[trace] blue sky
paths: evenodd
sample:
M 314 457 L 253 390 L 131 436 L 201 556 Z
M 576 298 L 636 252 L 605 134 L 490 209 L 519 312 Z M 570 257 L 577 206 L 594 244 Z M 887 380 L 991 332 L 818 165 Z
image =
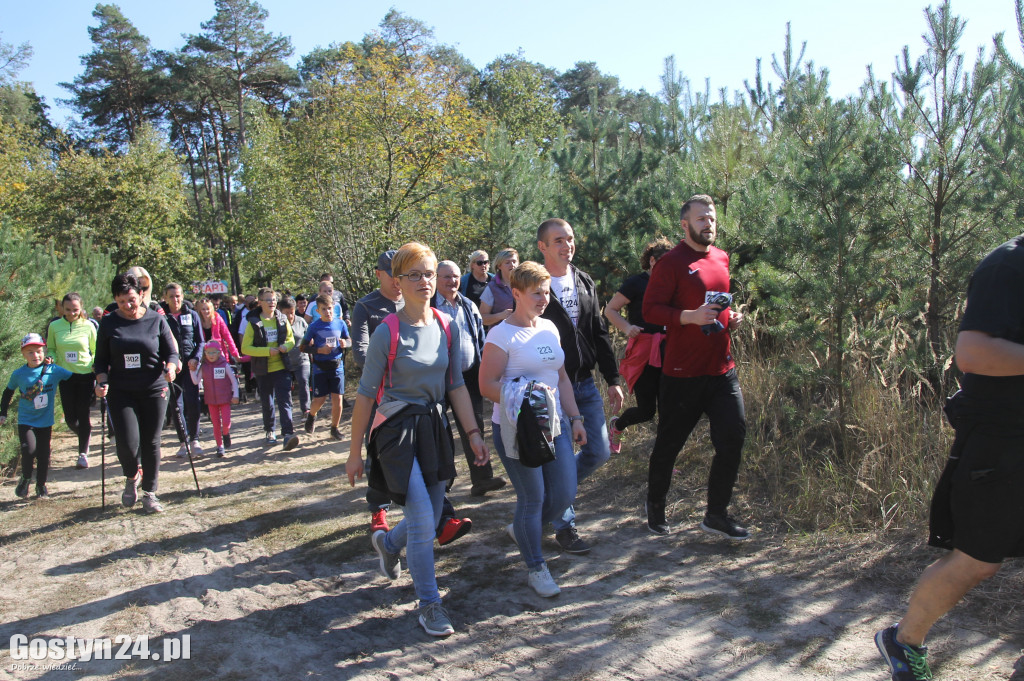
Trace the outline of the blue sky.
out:
M 744 79 L 753 80 L 756 58 L 762 58 L 764 75 L 771 77 L 771 56 L 782 52 L 786 22 L 790 20 L 795 44 L 807 41 L 806 57 L 830 71 L 833 96 L 852 94 L 864 82 L 867 64 L 874 64 L 876 75 L 888 77 L 904 44 L 915 58 L 923 52 L 924 3 L 916 0 L 861 0 L 853 3 L 830 0 L 725 0 L 698 3 L 691 0 L 555 1 L 522 0 L 516 3 L 484 3 L 461 0 L 264 0 L 268 30 L 291 37 L 295 50 L 292 63 L 317 46 L 357 39 L 376 28 L 391 6 L 433 27 L 438 40 L 454 46 L 479 68 L 498 56 L 522 49 L 526 58 L 562 71 L 581 61 L 595 61 L 603 72 L 618 76 L 624 87 L 658 92 L 665 56 L 676 55 L 677 67 L 700 90 L 709 77 L 712 89 L 742 90 Z M 80 57 L 92 50 L 87 31 L 95 3 L 84 0 L 49 0 L 35 3 L 7 1 L 0 20 L 0 38 L 8 43 L 30 42 L 36 54 L 19 79 L 31 82 L 52 107 L 53 118 L 61 123 L 70 113 L 56 106 L 55 98 L 68 96 L 57 83 L 72 80 L 81 72 Z M 183 33 L 194 33 L 215 13 L 213 0 L 176 0 L 172 4 L 147 0 L 123 0 L 116 4 L 158 50 L 181 47 Z M 1013 0 L 954 0 L 953 11 L 968 20 L 961 50 L 972 60 L 981 46 L 991 55 L 993 34 L 1004 30 L 1015 55 L 1020 55 Z

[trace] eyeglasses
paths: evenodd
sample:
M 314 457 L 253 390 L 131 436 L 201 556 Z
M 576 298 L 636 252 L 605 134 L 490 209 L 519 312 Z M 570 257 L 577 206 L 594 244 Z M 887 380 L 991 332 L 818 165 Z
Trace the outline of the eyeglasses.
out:
M 273 298 L 269 299 L 265 299 L 260 301 L 260 302 L 269 304 L 273 304 L 276 305 L 277 301 Z
M 397 278 L 407 277 L 410 282 L 418 282 L 424 279 L 430 281 L 436 277 L 436 272 L 431 271 L 423 272 L 414 271 L 406 274 L 397 275 Z
M 490 261 L 488 260 L 479 260 L 474 263 L 478 266 L 484 266 L 488 265 Z

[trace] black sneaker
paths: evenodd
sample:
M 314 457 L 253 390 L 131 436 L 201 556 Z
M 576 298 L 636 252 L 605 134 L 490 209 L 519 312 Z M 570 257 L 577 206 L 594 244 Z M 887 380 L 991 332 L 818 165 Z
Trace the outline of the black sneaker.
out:
M 30 480 L 28 477 L 22 476 L 15 490 L 16 496 L 20 498 L 27 498 L 29 494 L 29 490 Z
M 647 501 L 645 504 L 645 510 L 647 518 L 647 526 L 650 532 L 656 535 L 665 536 L 671 534 L 671 529 L 667 522 L 665 512 L 665 505 Z
M 749 534 L 747 529 L 737 524 L 736 521 L 727 515 L 710 514 L 706 514 L 704 520 L 700 523 L 700 528 L 707 532 L 720 535 L 736 541 L 740 541 L 749 539 Z
M 307 434 L 313 434 L 315 426 L 315 415 L 311 412 L 307 412 L 305 419 L 304 425 L 304 429 Z
M 36 484 L 36 498 L 48 498 L 49 496 L 48 491 L 45 484 Z
M 224 447 L 229 448 L 231 447 L 231 438 L 229 434 L 225 433 L 223 436 L 223 443 Z
M 484 496 L 486 493 L 500 489 L 506 486 L 506 482 L 503 478 L 497 477 L 492 477 L 492 478 L 471 484 L 471 496 L 476 497 Z
M 916 647 L 900 643 L 896 640 L 897 624 L 877 632 L 874 638 L 876 645 L 890 668 L 892 681 L 925 681 L 933 678 L 927 662 L 927 646 Z
M 331 426 L 330 437 L 335 440 L 342 440 L 343 436 L 338 427 Z
M 580 538 L 578 533 L 575 527 L 570 527 L 558 531 L 556 534 L 556 541 L 564 552 L 575 554 L 587 554 L 591 549 L 590 545 Z
M 299 444 L 299 437 L 293 433 L 289 435 L 283 436 L 285 441 L 283 447 L 283 451 L 290 451 L 296 448 Z

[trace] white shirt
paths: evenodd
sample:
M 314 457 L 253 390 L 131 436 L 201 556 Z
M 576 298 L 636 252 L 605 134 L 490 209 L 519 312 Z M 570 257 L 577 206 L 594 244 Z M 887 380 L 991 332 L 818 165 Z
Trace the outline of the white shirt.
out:
M 522 376 L 527 378 L 541 381 L 553 389 L 558 404 L 558 391 L 559 370 L 564 364 L 565 354 L 561 347 L 559 335 L 555 324 L 548 319 L 537 318 L 535 327 L 519 327 L 504 321 L 491 328 L 487 335 L 485 343 L 493 344 L 507 354 L 508 360 L 502 376 L 503 381 Z M 500 409 L 499 404 L 495 404 L 492 415 L 492 422 L 501 423 Z
M 579 302 L 573 272 L 570 268 L 565 276 L 551 278 L 551 292 L 559 301 L 568 314 L 574 326 L 578 326 L 579 312 Z

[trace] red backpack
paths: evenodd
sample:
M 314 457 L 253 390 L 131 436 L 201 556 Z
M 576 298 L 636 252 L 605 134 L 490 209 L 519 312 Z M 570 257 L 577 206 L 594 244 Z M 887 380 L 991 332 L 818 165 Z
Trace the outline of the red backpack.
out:
M 385 389 L 385 381 L 389 381 L 389 386 L 394 384 L 390 381 L 392 374 L 392 367 L 397 354 L 399 335 L 399 321 L 396 313 L 390 313 L 381 322 L 388 327 L 390 334 L 390 342 L 386 369 L 377 394 L 376 401 L 379 405 Z M 448 349 L 450 354 L 452 340 L 449 320 L 446 314 L 435 308 L 431 307 L 432 312 L 445 333 Z M 449 371 L 450 384 L 454 380 Z

